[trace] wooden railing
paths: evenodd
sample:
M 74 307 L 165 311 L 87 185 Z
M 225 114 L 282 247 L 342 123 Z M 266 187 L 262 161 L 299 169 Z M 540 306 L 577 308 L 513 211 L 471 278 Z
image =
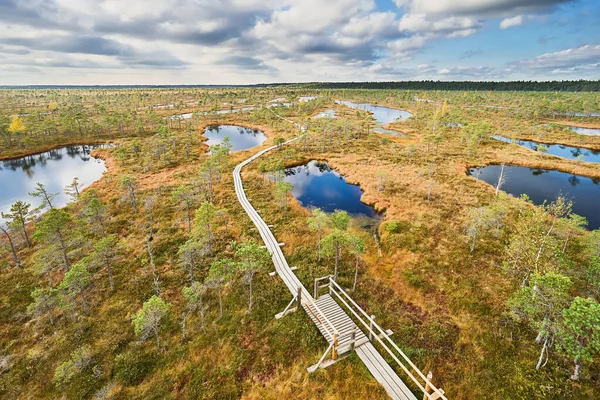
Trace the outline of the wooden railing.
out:
M 435 400 L 440 399 L 447 400 L 445 393 L 441 388 L 437 388 L 431 381 L 431 373 L 427 377 L 391 339 L 387 332 L 385 331 L 375 322 L 374 317 L 367 314 L 346 292 L 334 279 L 332 275 L 315 280 L 315 299 L 318 299 L 318 289 L 328 287 L 330 295 L 344 305 L 360 323 L 365 329 L 368 334 L 369 340 L 378 342 L 382 347 L 413 382 L 423 393 L 424 399 Z M 317 280 L 319 281 L 328 280 L 328 284 L 319 286 Z

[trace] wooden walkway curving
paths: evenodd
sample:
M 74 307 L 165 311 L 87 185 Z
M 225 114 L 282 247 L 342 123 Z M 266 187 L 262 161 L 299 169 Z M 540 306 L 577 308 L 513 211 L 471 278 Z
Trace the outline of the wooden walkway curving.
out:
M 233 173 L 236 194 L 240 203 L 253 222 L 261 236 L 268 251 L 272 253 L 272 258 L 276 271 L 290 291 L 295 296 L 301 290 L 302 305 L 330 345 L 334 343 L 331 325 L 339 335 L 339 352 L 342 354 L 351 350 L 350 332 L 356 332 L 355 343 L 355 349 L 357 354 L 377 381 L 381 384 L 392 399 L 405 400 L 416 400 L 416 396 L 407 387 L 364 334 L 331 296 L 324 295 L 315 300 L 311 294 L 301 283 L 289 266 L 277 241 L 265 222 L 247 199 L 243 186 L 241 175 L 242 168 L 267 152 L 278 147 L 273 146 L 263 150 L 236 166 Z M 299 137 L 286 142 L 286 144 L 299 138 Z

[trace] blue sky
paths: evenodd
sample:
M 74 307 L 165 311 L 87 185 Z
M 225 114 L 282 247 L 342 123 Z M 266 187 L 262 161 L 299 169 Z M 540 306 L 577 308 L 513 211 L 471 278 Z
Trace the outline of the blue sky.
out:
M 600 79 L 600 0 L 532 0 L 172 0 L 0 0 L 0 84 L 245 84 L 267 82 L 412 80 L 507 80 Z

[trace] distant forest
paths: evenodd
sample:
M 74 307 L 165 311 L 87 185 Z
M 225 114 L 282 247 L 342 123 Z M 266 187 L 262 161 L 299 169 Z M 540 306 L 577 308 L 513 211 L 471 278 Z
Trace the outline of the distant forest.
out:
M 444 90 L 467 91 L 552 91 L 579 92 L 596 92 L 600 91 L 600 80 L 578 80 L 576 81 L 508 81 L 504 82 L 486 81 L 404 81 L 378 82 L 320 82 L 301 84 L 296 85 L 318 89 L 390 89 L 413 90 Z
M 540 92 L 547 91 L 555 92 L 559 91 L 566 92 L 600 92 L 600 80 L 554 81 L 508 81 L 504 82 L 496 81 L 440 81 L 426 80 L 424 81 L 400 81 L 378 82 L 320 82 L 298 83 L 267 83 L 248 85 L 78 85 L 24 85 L 20 86 L 0 85 L 0 89 L 127 89 L 153 89 L 186 88 L 254 88 L 280 87 L 322 89 L 386 89 L 415 90 L 442 90 L 465 91 L 536 91 Z

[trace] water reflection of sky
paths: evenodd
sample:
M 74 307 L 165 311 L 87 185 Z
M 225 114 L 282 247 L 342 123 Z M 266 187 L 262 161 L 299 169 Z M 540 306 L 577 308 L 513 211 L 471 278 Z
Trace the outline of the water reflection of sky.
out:
M 34 190 L 36 182 L 44 183 L 50 193 L 59 193 L 54 202 L 59 207 L 66 205 L 70 198 L 63 191 L 65 186 L 71 183 L 74 177 L 78 177 L 81 184 L 86 187 L 101 177 L 106 170 L 103 161 L 90 156 L 90 150 L 99 146 L 70 146 L 35 155 L 0 162 L 0 211 L 7 212 L 15 201 L 21 200 L 29 202 L 34 208 L 41 203 L 27 194 Z
M 248 149 L 262 144 L 266 139 L 266 137 L 262 131 L 233 125 L 214 125 L 206 127 L 203 136 L 208 138 L 208 141 L 206 142 L 209 146 L 221 143 L 225 137 L 229 137 L 232 146 L 232 151 L 236 151 Z
M 507 166 L 505 170 L 506 181 L 501 189 L 515 196 L 527 194 L 535 204 L 539 205 L 546 201 L 550 202 L 556 200 L 557 196 L 560 194 L 573 201 L 573 211 L 587 218 L 589 223 L 588 229 L 600 229 L 600 214 L 599 210 L 600 188 L 600 180 L 551 170 L 533 169 L 515 166 Z M 469 171 L 469 175 L 478 176 L 482 180 L 494 186 L 498 183 L 501 166 L 488 166 L 481 168 L 474 168 Z
M 571 126 L 567 126 L 569 129 L 577 133 L 582 135 L 593 136 L 600 136 L 600 129 L 594 128 L 586 128 Z
M 375 210 L 371 207 L 361 202 L 360 199 L 363 193 L 359 186 L 348 184 L 342 176 L 334 170 L 330 169 L 326 163 L 318 162 L 313 160 L 307 164 L 300 166 L 287 169 L 285 180 L 291 183 L 294 187 L 292 194 L 304 207 L 311 208 L 320 208 L 324 211 L 329 212 L 333 212 L 337 210 L 342 210 L 346 211 L 350 214 L 361 214 L 371 217 L 375 216 Z
M 335 110 L 329 109 L 321 112 L 310 118 L 337 118 L 335 115 Z
M 600 151 L 564 145 L 546 145 L 549 154 L 570 159 L 576 159 L 581 155 L 583 161 L 596 163 L 600 162 Z M 515 140 L 514 143 L 532 150 L 538 151 L 539 143 L 534 141 L 522 140 Z M 494 135 L 493 138 L 508 143 L 514 142 L 510 139 L 499 135 Z
M 345 105 L 352 108 L 363 110 L 371 112 L 377 123 L 377 124 L 384 125 L 392 122 L 399 121 L 403 121 L 412 116 L 412 114 L 407 111 L 384 107 L 378 106 L 373 106 L 367 103 L 355 103 L 348 101 L 341 100 L 336 100 L 336 103 Z

